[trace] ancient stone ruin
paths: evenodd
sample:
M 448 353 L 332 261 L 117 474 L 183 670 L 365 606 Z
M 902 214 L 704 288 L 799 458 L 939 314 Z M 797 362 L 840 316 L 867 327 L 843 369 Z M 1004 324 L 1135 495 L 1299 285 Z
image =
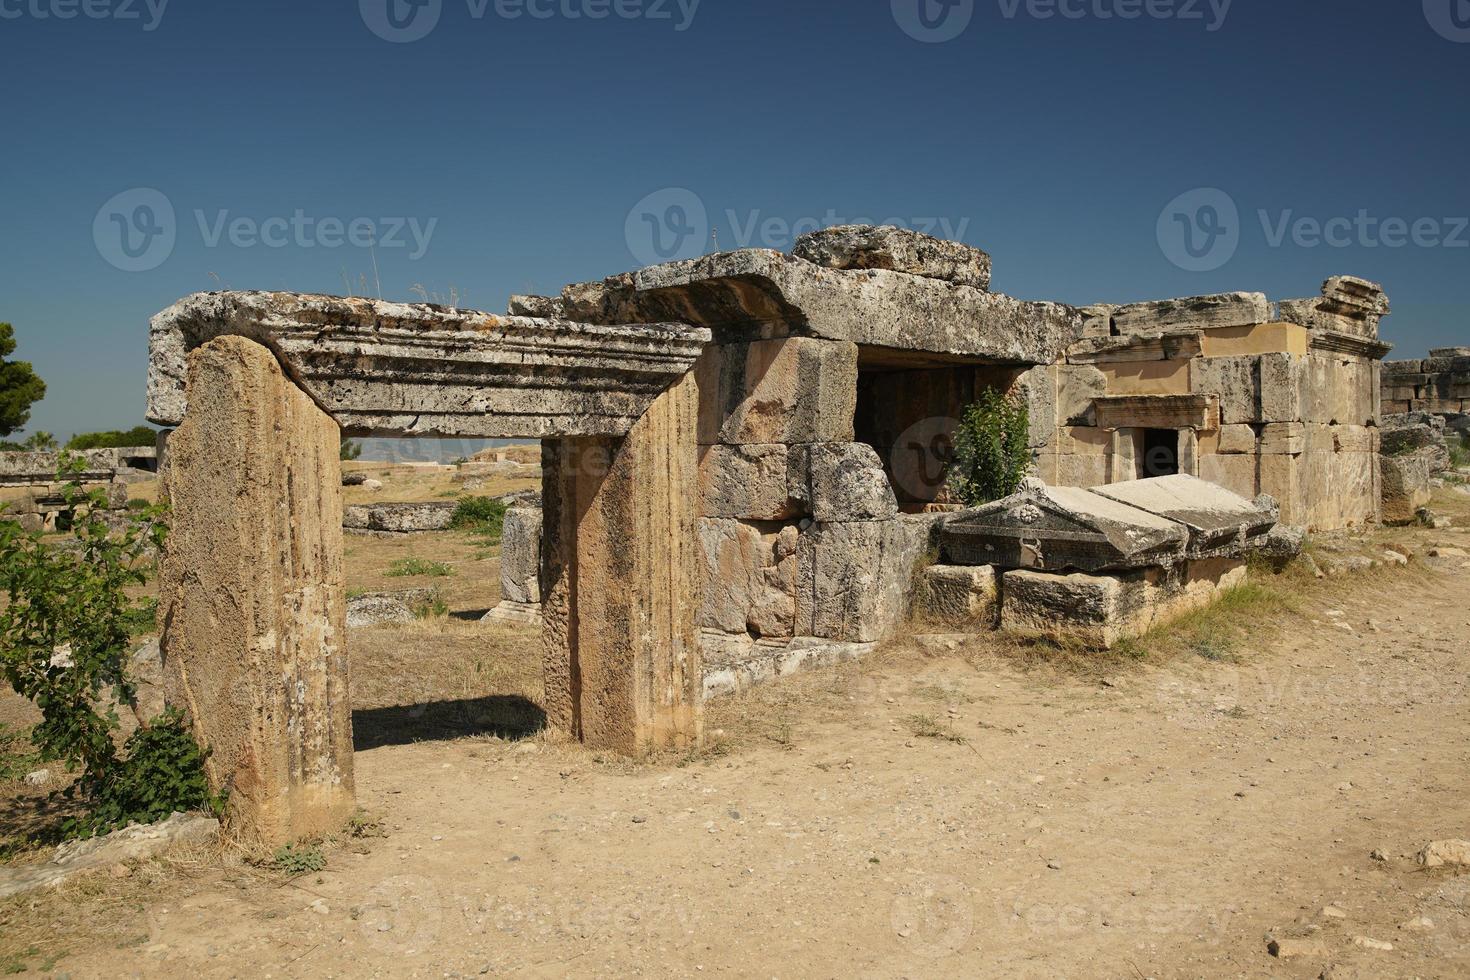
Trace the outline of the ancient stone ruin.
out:
M 1449 441 L 1470 441 L 1470 347 L 1432 349 L 1428 359 L 1386 362 L 1383 367 L 1382 384 L 1383 521 L 1390 523 L 1407 523 L 1420 517 L 1430 501 L 1434 479 L 1451 468 Z
M 244 834 L 269 843 L 329 826 L 350 804 L 352 783 L 341 568 L 341 474 L 334 447 L 341 436 L 541 438 L 543 499 L 507 515 L 500 604 L 492 616 L 542 623 L 548 722 L 587 744 L 633 754 L 699 742 L 703 699 L 812 665 L 857 657 L 902 629 L 920 592 L 977 620 L 1032 636 L 1074 632 L 1103 647 L 1199 603 L 1238 580 L 1244 553 L 1278 521 L 1326 529 L 1378 520 L 1378 320 L 1389 309 L 1380 289 L 1360 279 L 1330 279 L 1319 298 L 1273 304 L 1256 293 L 1084 309 L 990 292 L 991 260 L 983 251 L 898 230 L 844 227 L 805 237 L 791 255 L 760 249 L 713 255 L 566 287 L 558 297 L 513 297 L 508 317 L 420 305 L 276 293 L 213 293 L 186 298 L 152 321 L 148 417 L 175 430 L 163 469 L 176 529 L 163 557 L 162 650 L 174 700 L 188 707 Z M 951 436 L 962 410 L 990 388 L 1018 394 L 1029 405 L 1038 483 L 988 508 L 964 513 L 944 484 Z
M 0 452 L 0 519 L 14 519 L 26 530 L 56 531 L 57 516 L 67 507 L 63 492 L 64 483 L 57 478 L 63 454 L 52 452 Z M 84 492 L 100 489 L 105 492 L 109 511 L 118 514 L 126 510 L 129 499 L 128 485 L 153 478 L 157 469 L 157 452 L 153 446 L 123 449 L 95 449 L 70 454 L 81 462 L 82 468 L 74 477 Z

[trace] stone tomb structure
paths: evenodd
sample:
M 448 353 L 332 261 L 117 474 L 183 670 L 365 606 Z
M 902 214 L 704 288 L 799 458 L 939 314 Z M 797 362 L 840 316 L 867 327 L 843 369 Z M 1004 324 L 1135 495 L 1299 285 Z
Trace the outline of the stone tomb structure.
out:
M 66 506 L 63 492 L 64 484 L 56 479 L 63 454 L 54 452 L 2 452 L 0 456 L 0 519 L 14 519 L 26 530 L 56 530 L 56 517 Z M 73 453 L 83 466 L 75 478 L 84 491 L 104 490 L 109 513 L 120 517 L 127 508 L 130 484 L 153 478 L 157 469 L 157 452 L 153 446 L 122 449 L 97 449 Z
M 1274 489 L 1286 520 L 1327 528 L 1375 519 L 1378 318 L 1388 309 L 1380 291 L 1361 280 L 1331 280 L 1320 298 L 1272 305 L 1253 293 L 1088 310 L 992 293 L 990 257 L 980 250 L 895 229 L 847 227 L 807 235 L 790 255 L 764 249 L 718 254 L 568 286 L 557 297 L 513 297 L 508 316 L 351 299 L 266 293 L 217 293 L 189 297 L 153 320 L 149 418 L 178 429 L 165 478 L 177 528 L 163 561 L 163 650 L 174 697 L 191 709 L 218 784 L 249 787 L 235 799 L 267 840 L 318 828 L 351 799 L 342 646 L 340 467 L 321 450 L 328 435 L 542 438 L 543 506 L 523 509 L 508 522 L 501 616 L 541 620 L 549 722 L 588 743 L 633 754 L 699 740 L 701 700 L 813 664 L 857 657 L 904 625 L 922 568 L 938 553 L 943 518 L 958 508 L 942 482 L 956 419 L 986 388 L 1015 392 L 1029 401 L 1040 477 L 1053 484 L 1093 487 L 1136 480 L 1156 451 L 1173 449 L 1179 474 L 1197 474 L 1249 497 Z M 1210 559 L 1185 549 L 1159 569 Z M 972 582 L 985 574 L 954 563 L 949 575 Z M 1144 514 L 1176 531 L 1187 521 Z
M 1250 502 L 1222 488 L 1190 476 L 1176 475 L 1102 486 L 1092 490 L 1048 486 L 1030 479 L 1016 495 L 951 519 L 941 533 L 941 563 L 926 569 L 925 591 L 939 616 L 962 619 L 961 625 L 1000 628 L 1011 634 L 1107 649 L 1209 603 L 1244 580 L 1247 556 L 1277 524 L 1278 509 L 1269 496 Z

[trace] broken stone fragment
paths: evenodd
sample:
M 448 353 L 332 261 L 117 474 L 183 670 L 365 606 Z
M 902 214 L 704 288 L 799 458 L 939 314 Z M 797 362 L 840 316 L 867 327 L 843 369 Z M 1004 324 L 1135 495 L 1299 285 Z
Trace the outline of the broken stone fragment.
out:
M 1416 854 L 1416 863 L 1422 868 L 1439 868 L 1443 867 L 1458 868 L 1470 867 L 1470 841 L 1455 839 L 1449 839 L 1429 843 Z
M 533 295 L 511 295 L 508 304 L 508 314 L 512 316 L 522 316 L 549 319 L 564 318 L 566 314 L 566 304 L 562 298 Z
M 1162 331 L 1193 330 L 1248 326 L 1270 322 L 1272 318 L 1270 302 L 1263 293 L 1236 292 L 1137 303 L 1119 307 L 1112 312 L 1112 328 L 1117 334 L 1126 335 Z
M 992 628 L 996 624 L 999 596 L 997 574 L 992 566 L 957 566 L 933 565 L 925 570 L 920 603 L 923 615 L 932 621 L 948 625 Z
M 540 507 L 511 507 L 505 512 L 501 540 L 501 591 L 503 599 L 522 604 L 541 603 L 542 593 L 540 584 L 543 513 Z
M 912 230 L 891 226 L 844 225 L 829 228 L 800 237 L 791 252 L 794 256 L 828 268 L 843 270 L 878 269 L 911 274 L 988 291 L 991 279 L 992 259 L 985 251 L 961 243 L 938 239 Z

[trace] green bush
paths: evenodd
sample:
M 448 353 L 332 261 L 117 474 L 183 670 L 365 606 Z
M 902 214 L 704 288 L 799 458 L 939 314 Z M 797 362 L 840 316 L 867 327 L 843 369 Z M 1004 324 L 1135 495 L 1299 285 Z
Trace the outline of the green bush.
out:
M 363 450 L 363 444 L 344 439 L 341 443 L 339 449 L 339 458 L 343 461 L 353 461 L 357 460 L 361 457 Z
M 991 388 L 964 411 L 954 437 L 954 454 L 948 476 L 949 487 L 967 506 L 979 506 L 1008 496 L 1016 491 L 1032 466 L 1033 459 L 1029 447 L 1029 413 L 1025 404 L 1018 398 Z
M 82 469 L 79 459 L 66 455 L 57 479 L 66 482 L 58 526 L 69 528 L 71 541 L 63 545 L 48 543 L 39 532 L 23 532 L 15 522 L 0 522 L 0 589 L 7 601 L 0 615 L 0 667 L 14 691 L 35 704 L 42 716 L 29 735 L 44 761 L 61 761 L 82 774 L 67 792 L 82 802 L 88 814 L 63 828 L 70 833 L 97 833 L 128 821 L 202 805 L 202 756 L 178 718 L 144 719 L 128 669 L 133 635 L 153 622 L 151 603 L 129 599 L 126 588 L 146 583 L 151 558 L 166 536 L 162 507 L 134 513 L 122 529 L 114 533 L 98 516 L 107 506 L 104 492 L 84 493 L 74 479 Z M 132 710 L 140 728 L 119 751 L 117 706 Z
M 456 529 L 471 530 L 492 538 L 498 541 L 503 531 L 504 518 L 507 508 L 506 504 L 499 499 L 482 496 L 460 498 L 451 519 L 451 526 Z
M 106 431 L 74 435 L 67 443 L 65 449 L 69 451 L 81 451 L 94 449 L 152 447 L 156 445 L 158 431 L 146 425 L 140 425 L 126 431 Z

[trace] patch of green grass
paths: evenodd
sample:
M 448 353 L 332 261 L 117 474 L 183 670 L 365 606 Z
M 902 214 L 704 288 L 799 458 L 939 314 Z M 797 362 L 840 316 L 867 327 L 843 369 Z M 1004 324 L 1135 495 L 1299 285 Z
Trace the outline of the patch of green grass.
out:
M 447 616 L 449 612 L 449 607 L 444 597 L 436 592 L 433 596 L 415 606 L 413 611 L 416 617 L 420 619 L 442 618 Z
M 300 845 L 288 844 L 277 850 L 270 865 L 277 871 L 293 877 L 320 871 L 326 867 L 326 857 L 318 845 Z
M 141 599 L 123 614 L 123 624 L 128 629 L 130 636 L 134 637 L 155 632 L 157 628 L 157 599 L 153 597 L 146 597 Z
M 937 739 L 958 744 L 967 744 L 968 739 L 954 729 L 952 723 L 941 722 L 932 715 L 918 714 L 906 717 L 905 722 L 914 736 Z
M 451 519 L 451 528 L 471 531 L 486 538 L 488 543 L 497 543 L 502 535 L 506 504 L 499 499 L 482 496 L 468 496 L 459 500 Z
M 454 570 L 446 563 L 417 558 L 405 558 L 394 561 L 386 574 L 391 577 L 446 577 L 454 574 Z
M 29 738 L 27 733 L 15 730 L 0 722 L 0 781 L 16 781 L 21 779 L 28 773 L 36 769 L 41 762 L 41 756 Z

